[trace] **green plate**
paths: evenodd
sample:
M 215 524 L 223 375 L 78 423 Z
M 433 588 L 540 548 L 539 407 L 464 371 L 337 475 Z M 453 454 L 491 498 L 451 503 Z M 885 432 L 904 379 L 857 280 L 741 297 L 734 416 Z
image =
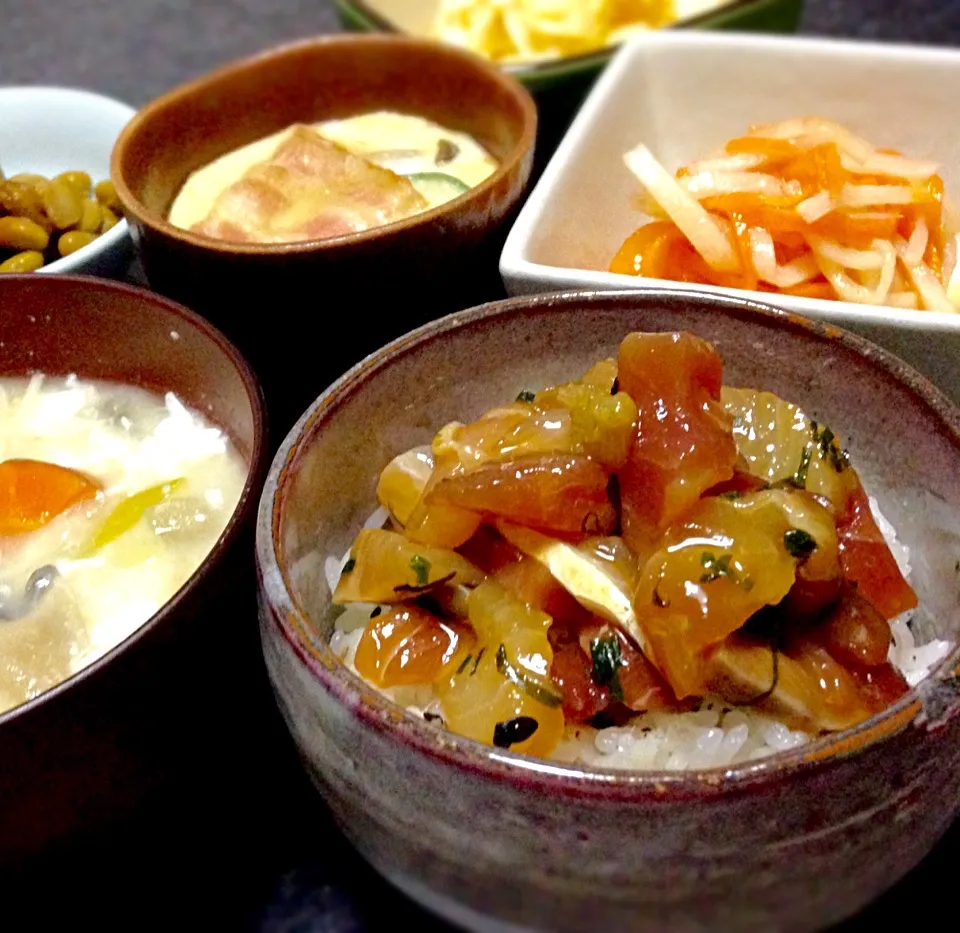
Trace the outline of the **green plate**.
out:
M 718 29 L 780 33 L 789 33 L 797 31 L 803 6 L 803 0 L 734 0 L 723 7 L 669 27 L 679 29 Z M 589 87 L 609 61 L 617 47 L 608 47 L 596 52 L 548 62 L 505 66 L 505 70 L 514 75 L 534 93 L 550 90 L 561 84 L 570 83 L 578 88 Z M 358 0 L 335 0 L 343 27 L 351 30 L 400 32 L 404 31 L 377 9 L 377 5 Z

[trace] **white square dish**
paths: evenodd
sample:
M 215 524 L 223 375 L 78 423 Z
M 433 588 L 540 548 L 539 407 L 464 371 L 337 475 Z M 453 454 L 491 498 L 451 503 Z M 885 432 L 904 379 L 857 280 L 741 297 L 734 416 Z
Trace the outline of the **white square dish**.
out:
M 0 88 L 0 164 L 7 177 L 20 173 L 35 173 L 49 177 L 68 171 L 85 171 L 95 183 L 110 178 L 110 158 L 114 144 L 120 132 L 136 111 L 129 105 L 97 93 L 67 87 L 12 86 Z M 126 271 L 132 256 L 132 244 L 127 222 L 122 217 L 113 227 L 87 245 L 69 255 L 48 263 L 38 270 L 39 274 L 85 274 L 120 278 Z
M 960 199 L 960 136 L 956 128 L 955 88 L 960 84 L 960 51 L 807 38 L 782 38 L 731 34 L 664 32 L 638 36 L 622 48 L 593 90 L 516 221 L 502 252 L 500 271 L 510 295 L 575 288 L 643 290 L 662 286 L 743 296 L 855 331 L 891 350 L 929 376 L 960 403 L 960 315 L 913 311 L 681 283 L 610 273 L 609 263 L 627 236 L 647 219 L 636 203 L 642 186 L 624 165 L 623 154 L 643 142 L 669 171 L 706 155 L 755 124 L 813 115 L 834 119 L 877 146 L 900 149 L 905 155 L 939 162 L 947 194 Z

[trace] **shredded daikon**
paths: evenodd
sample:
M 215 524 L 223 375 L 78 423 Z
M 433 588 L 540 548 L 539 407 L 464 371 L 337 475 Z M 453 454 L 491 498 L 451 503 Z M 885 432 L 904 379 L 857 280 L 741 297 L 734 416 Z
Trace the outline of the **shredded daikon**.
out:
M 808 224 L 812 224 L 836 209 L 836 203 L 829 191 L 822 191 L 797 205 L 797 211 Z
M 782 266 L 778 265 L 775 252 L 775 245 L 772 237 L 767 231 L 752 227 L 749 231 L 753 262 L 759 278 L 773 285 L 783 288 L 792 287 L 808 281 L 817 275 L 818 267 L 812 255 L 807 255 L 794 260 Z
M 626 165 L 645 188 L 638 202 L 652 220 L 626 240 L 611 264 L 611 272 L 753 290 L 778 290 L 802 297 L 841 300 L 860 304 L 952 313 L 960 311 L 960 277 L 957 268 L 960 215 L 946 198 L 936 162 L 908 157 L 889 149 L 878 149 L 848 129 L 829 119 L 806 117 L 753 128 L 708 157 L 690 163 L 671 175 L 642 144 L 625 154 Z
M 914 193 L 909 186 L 849 184 L 844 187 L 840 195 L 839 206 L 852 208 L 885 206 L 890 205 L 908 205 L 914 202 Z

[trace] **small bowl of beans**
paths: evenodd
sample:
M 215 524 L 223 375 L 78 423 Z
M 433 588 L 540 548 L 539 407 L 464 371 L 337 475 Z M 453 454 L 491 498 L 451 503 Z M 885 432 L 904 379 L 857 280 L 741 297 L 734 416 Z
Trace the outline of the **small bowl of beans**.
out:
M 58 87 L 0 87 L 0 273 L 45 272 L 120 276 L 127 270 L 132 254 L 130 235 L 110 177 L 110 157 L 116 137 L 136 111 L 126 104 L 92 92 Z

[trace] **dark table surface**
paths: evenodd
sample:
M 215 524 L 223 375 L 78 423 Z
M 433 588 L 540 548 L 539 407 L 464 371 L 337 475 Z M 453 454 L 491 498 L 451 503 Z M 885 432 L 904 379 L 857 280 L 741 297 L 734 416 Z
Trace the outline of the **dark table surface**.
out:
M 191 774 L 139 819 L 33 867 L 24 877 L 0 878 L 0 918 L 30 911 L 29 927 L 42 930 L 64 922 L 91 921 L 103 929 L 241 929 L 311 933 L 357 933 L 407 927 L 430 933 L 449 929 L 395 893 L 362 862 L 332 824 L 323 803 L 307 783 L 271 703 L 264 682 L 246 683 L 240 689 L 262 691 L 261 720 L 250 724 L 250 744 L 221 770 Z M 338 29 L 331 0 L 49 0 L 41 4 L 0 0 L 0 84 L 59 84 L 90 88 L 140 105 L 174 85 L 226 61 L 282 41 Z M 960 0 L 808 0 L 802 28 L 805 33 L 960 45 Z M 874 905 L 833 933 L 861 933 L 895 919 L 931 923 L 933 914 L 918 905 L 940 902 L 960 857 L 960 825 L 956 825 L 922 865 Z M 252 614 L 234 624 L 256 624 Z

